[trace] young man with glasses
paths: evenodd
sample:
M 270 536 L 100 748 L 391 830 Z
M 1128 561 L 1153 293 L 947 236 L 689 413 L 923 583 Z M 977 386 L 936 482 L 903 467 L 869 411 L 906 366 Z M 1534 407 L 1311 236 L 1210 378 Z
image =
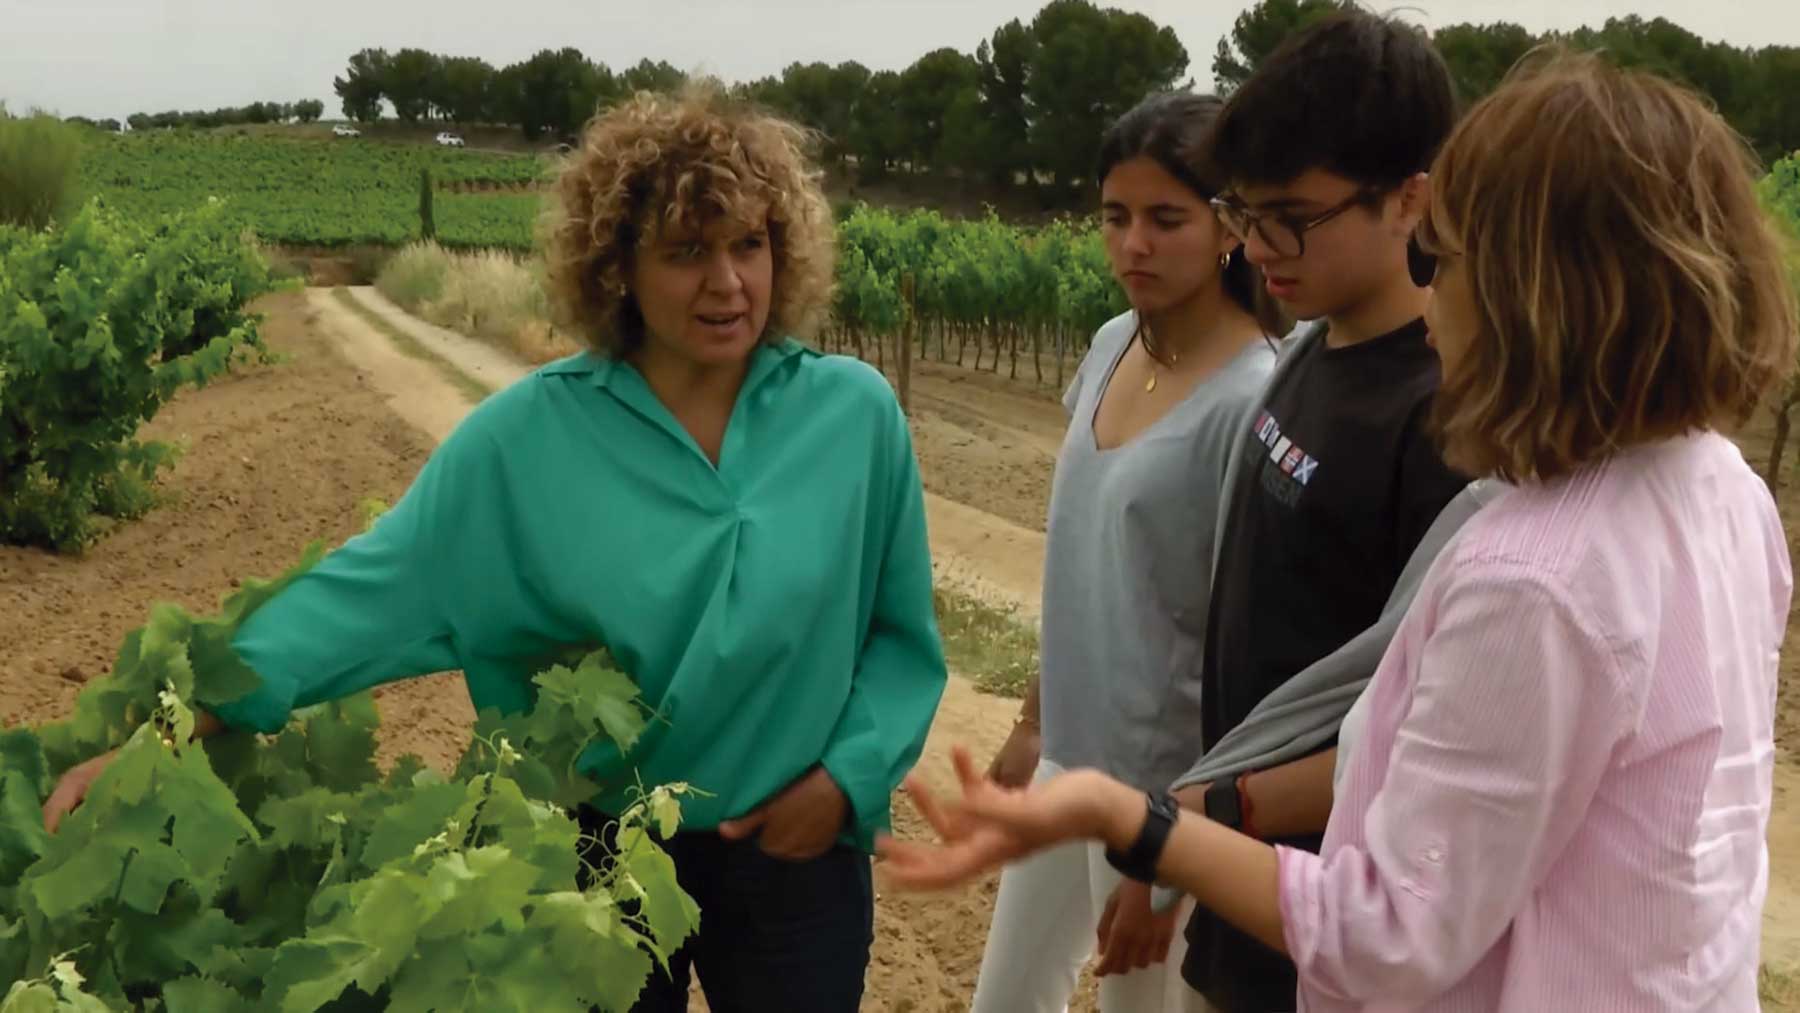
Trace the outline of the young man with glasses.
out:
M 1410 241 L 1430 193 L 1425 170 L 1452 127 L 1455 102 L 1445 66 L 1422 33 L 1384 18 L 1353 11 L 1321 22 L 1287 42 L 1233 95 L 1218 122 L 1215 155 L 1233 188 L 1212 204 L 1267 279 L 1268 289 L 1295 318 L 1313 322 L 1290 338 L 1259 410 L 1254 411 L 1228 465 L 1202 668 L 1202 725 L 1195 733 L 1206 754 L 1175 787 L 1180 804 L 1266 840 L 1317 851 L 1329 812 L 1337 730 L 1376 664 L 1418 575 L 1479 494 L 1441 461 L 1426 427 L 1440 368 L 1423 322 L 1431 264 Z M 1295 1009 L 1296 979 L 1292 962 L 1201 908 L 1188 923 L 1184 978 L 1223 1013 L 1270 1013 Z

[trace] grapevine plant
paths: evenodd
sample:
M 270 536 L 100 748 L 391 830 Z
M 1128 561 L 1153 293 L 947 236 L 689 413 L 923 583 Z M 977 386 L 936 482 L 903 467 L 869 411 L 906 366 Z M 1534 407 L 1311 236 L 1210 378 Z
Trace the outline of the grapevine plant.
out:
M 642 789 L 605 843 L 585 839 L 570 809 L 598 791 L 575 768 L 581 751 L 602 736 L 629 750 L 650 717 L 634 684 L 599 651 L 548 668 L 535 678 L 538 699 L 527 715 L 484 711 L 454 775 L 447 778 L 407 755 L 384 774 L 374 762 L 377 709 L 368 694 L 303 709 L 279 736 L 232 732 L 193 741 L 194 711 L 243 697 L 259 682 L 228 646 L 246 616 L 321 558 L 315 545 L 292 571 L 273 581 L 249 580 L 206 619 L 165 603 L 123 641 L 112 673 L 83 690 L 66 722 L 0 731 L 0 981 L 14 982 L 0 1000 L 0 1013 L 138 1008 L 183 1013 L 248 1010 L 532 1011 L 629 1009 L 656 964 L 665 962 L 698 926 L 698 908 L 677 883 L 673 862 L 658 844 L 678 827 L 684 784 Z M 60 773 L 114 747 L 119 754 L 55 834 L 47 834 L 40 809 Z
M 182 388 L 202 385 L 224 374 L 240 358 L 267 356 L 250 302 L 273 288 L 266 265 L 218 203 L 211 202 L 179 215 L 134 223 L 93 202 L 62 227 L 41 232 L 0 226 L 0 542 L 79 550 L 98 534 L 97 517 L 130 518 L 152 506 L 151 486 L 158 471 L 173 459 L 173 447 L 137 441 L 137 431 Z

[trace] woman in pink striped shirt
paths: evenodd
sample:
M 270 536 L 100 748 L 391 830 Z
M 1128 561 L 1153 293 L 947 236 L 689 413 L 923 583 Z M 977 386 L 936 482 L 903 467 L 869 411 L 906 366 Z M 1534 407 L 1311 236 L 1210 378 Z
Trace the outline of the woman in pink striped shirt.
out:
M 959 750 L 964 797 L 952 805 L 910 787 L 944 842 L 885 842 L 887 876 L 902 887 L 943 886 L 1069 837 L 1102 838 L 1127 873 L 1176 886 L 1296 962 L 1302 1010 L 1755 1010 L 1760 918 L 1767 882 L 1777 664 L 1792 588 L 1788 549 L 1771 496 L 1721 430 L 1741 423 L 1795 360 L 1796 316 L 1776 236 L 1753 196 L 1754 165 L 1735 134 L 1691 94 L 1651 76 L 1617 71 L 1588 56 L 1534 59 L 1470 112 L 1437 160 L 1421 244 L 1438 258 L 1428 322 L 1444 366 L 1436 420 L 1448 461 L 1468 473 L 1497 476 L 1515 486 L 1468 522 L 1438 559 L 1360 704 L 1321 855 L 1271 847 L 1085 771 L 1014 793 L 984 780 Z

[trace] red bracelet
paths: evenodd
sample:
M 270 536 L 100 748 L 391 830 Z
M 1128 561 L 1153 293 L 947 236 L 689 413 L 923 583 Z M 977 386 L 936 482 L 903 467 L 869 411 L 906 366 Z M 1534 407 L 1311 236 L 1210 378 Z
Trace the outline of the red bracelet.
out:
M 1236 779 L 1236 787 L 1240 818 L 1239 832 L 1256 839 L 1261 839 L 1261 835 L 1255 830 L 1253 822 L 1253 808 L 1251 798 L 1246 786 L 1251 772 L 1244 772 Z

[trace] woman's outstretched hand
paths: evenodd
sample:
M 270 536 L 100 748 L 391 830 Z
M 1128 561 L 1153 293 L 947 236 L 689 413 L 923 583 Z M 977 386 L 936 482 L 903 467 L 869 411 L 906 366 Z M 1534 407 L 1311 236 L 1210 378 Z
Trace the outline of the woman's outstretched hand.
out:
M 114 749 L 68 769 L 59 779 L 42 809 L 46 830 L 54 835 L 68 815 L 84 801 L 93 784 L 118 755 L 118 750 Z M 193 737 L 197 740 L 217 734 L 224 729 L 223 722 L 206 710 L 196 710 Z
M 1064 841 L 1136 834 L 1143 820 L 1142 795 L 1094 771 L 1073 771 L 1018 789 L 1004 787 L 977 770 L 966 748 L 953 749 L 953 761 L 962 791 L 962 799 L 940 801 L 916 774 L 907 777 L 906 792 L 940 839 L 937 843 L 883 837 L 877 844 L 887 878 L 899 889 L 930 890 L 955 886 L 1000 866 Z M 1130 825 L 1135 814 L 1138 826 Z
M 60 778 L 43 806 L 43 814 L 46 831 L 55 834 L 61 823 L 86 797 L 91 787 L 105 769 L 117 757 L 117 750 L 111 750 L 67 770 Z

